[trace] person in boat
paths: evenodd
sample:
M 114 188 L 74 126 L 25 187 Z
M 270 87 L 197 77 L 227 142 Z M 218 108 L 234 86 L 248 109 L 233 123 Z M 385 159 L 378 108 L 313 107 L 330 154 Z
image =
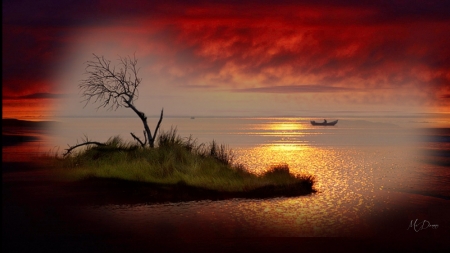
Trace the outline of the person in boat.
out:
M 324 124 L 328 123 L 327 122 L 326 118 L 325 120 L 324 118 Z

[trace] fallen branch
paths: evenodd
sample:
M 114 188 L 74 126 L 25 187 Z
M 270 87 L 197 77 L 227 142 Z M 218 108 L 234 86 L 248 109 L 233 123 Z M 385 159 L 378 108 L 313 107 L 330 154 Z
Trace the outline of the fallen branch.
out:
M 63 154 L 64 157 L 71 153 L 73 150 L 79 147 L 89 145 L 106 146 L 106 145 L 107 144 L 98 142 L 92 141 L 86 141 L 86 142 L 72 146 L 70 146 L 70 144 L 68 149 L 64 149 L 67 151 Z

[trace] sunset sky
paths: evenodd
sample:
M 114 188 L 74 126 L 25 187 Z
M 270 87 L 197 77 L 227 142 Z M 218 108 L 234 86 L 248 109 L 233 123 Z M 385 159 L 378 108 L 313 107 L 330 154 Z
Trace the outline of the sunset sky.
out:
M 346 1 L 342 4 L 335 1 L 213 1 L 155 1 L 133 0 L 124 1 L 94 0 L 12 1 L 3 1 L 3 65 L 2 86 L 3 118 L 39 119 L 54 116 L 101 115 L 132 115 L 133 112 L 122 109 L 115 112 L 96 110 L 96 105 L 82 105 L 78 85 L 84 76 L 85 61 L 92 60 L 93 53 L 104 56 L 114 64 L 119 56 L 136 55 L 142 81 L 136 106 L 149 115 L 157 115 L 163 106 L 166 115 L 203 116 L 276 116 L 342 112 L 404 113 L 419 112 L 450 112 L 450 3 L 446 1 Z

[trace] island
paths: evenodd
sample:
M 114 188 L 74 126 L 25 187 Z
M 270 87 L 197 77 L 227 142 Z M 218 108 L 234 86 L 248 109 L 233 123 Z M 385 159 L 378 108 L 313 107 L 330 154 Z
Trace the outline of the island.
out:
M 85 148 L 75 152 L 74 146 L 63 156 L 49 156 L 41 160 L 43 167 L 54 168 L 61 180 L 65 182 L 58 191 L 58 195 L 66 201 L 69 197 L 77 201 L 100 204 L 115 203 L 157 203 L 204 200 L 221 200 L 233 198 L 263 198 L 300 196 L 315 193 L 314 185 L 315 179 L 310 175 L 295 175 L 291 173 L 287 164 L 277 164 L 267 169 L 264 173 L 257 175 L 248 171 L 243 164 L 234 164 L 230 149 L 213 141 L 208 145 L 202 144 L 198 145 L 192 138 L 182 138 L 176 134 L 176 130 L 172 129 L 160 134 L 156 147 L 152 148 L 144 148 L 136 144 L 124 141 L 118 137 L 111 138 L 105 143 L 86 142 Z

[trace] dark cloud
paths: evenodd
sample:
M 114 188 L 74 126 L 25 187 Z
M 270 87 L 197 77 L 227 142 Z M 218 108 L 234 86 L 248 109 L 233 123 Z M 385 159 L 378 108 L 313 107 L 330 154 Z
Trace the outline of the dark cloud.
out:
M 71 96 L 67 94 L 43 93 L 33 93 L 31 94 L 30 94 L 22 96 L 3 96 L 3 99 L 24 100 L 31 99 L 56 99 L 67 98 Z
M 358 91 L 359 89 L 343 87 L 338 87 L 318 85 L 289 85 L 287 86 L 282 86 L 260 87 L 254 88 L 238 89 L 234 89 L 233 92 L 244 92 L 267 93 L 315 93 L 334 92 L 332 93 L 339 92 L 351 92 Z
M 58 98 L 65 98 L 70 96 L 66 94 L 62 94 L 46 93 L 33 93 L 35 94 L 30 94 L 25 96 L 21 96 L 16 99 L 44 99 L 51 98 L 49 99 Z

